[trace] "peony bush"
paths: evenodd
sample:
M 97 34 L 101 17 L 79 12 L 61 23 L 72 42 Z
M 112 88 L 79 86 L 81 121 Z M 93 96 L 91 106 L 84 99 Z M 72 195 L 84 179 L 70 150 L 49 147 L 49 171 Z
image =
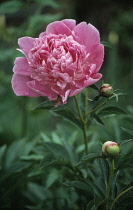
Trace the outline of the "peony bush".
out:
M 20 51 L 26 56 L 24 57 L 16 57 L 15 64 L 13 70 L 14 74 L 12 80 L 12 86 L 14 91 L 17 96 L 26 96 L 31 97 L 46 96 L 54 102 L 55 106 L 61 105 L 66 103 L 68 97 L 73 96 L 81 92 L 84 88 L 93 84 L 97 82 L 102 76 L 99 72 L 101 66 L 103 62 L 104 54 L 104 46 L 100 42 L 100 37 L 99 32 L 93 25 L 82 22 L 77 25 L 76 24 L 75 20 L 69 19 L 64 19 L 66 20 L 52 22 L 47 26 L 46 31 L 40 34 L 38 38 L 25 37 L 19 38 L 18 43 L 20 47 Z
M 82 209 L 90 210 L 94 209 L 107 210 L 123 209 L 123 204 L 120 199 L 126 198 L 126 205 L 130 208 L 130 193 L 133 189 L 132 181 L 124 188 L 119 186 L 120 182 L 118 175 L 120 170 L 128 165 L 121 153 L 125 154 L 128 153 L 125 145 L 129 143 L 132 139 L 123 140 L 118 142 L 114 142 L 115 135 L 109 135 L 109 141 L 102 140 L 100 135 L 93 135 L 99 131 L 94 123 L 100 124 L 101 132 L 105 132 L 107 125 L 106 121 L 117 114 L 128 114 L 124 110 L 117 106 L 107 105 L 108 102 L 114 99 L 118 102 L 118 97 L 126 94 L 121 90 L 115 90 L 112 86 L 107 83 L 102 84 L 100 88 L 94 85 L 97 81 L 101 79 L 102 75 L 99 71 L 102 65 L 104 57 L 104 47 L 100 42 L 100 35 L 98 30 L 90 24 L 81 21 L 77 26 L 75 20 L 70 19 L 66 19 L 61 21 L 56 21 L 48 25 L 45 32 L 41 33 L 38 38 L 23 37 L 18 40 L 19 50 L 23 53 L 25 57 L 20 57 L 16 58 L 13 70 L 14 74 L 12 78 L 12 86 L 16 95 L 32 97 L 47 96 L 49 100 L 46 100 L 32 109 L 34 110 L 43 109 L 51 110 L 52 113 L 62 117 L 77 126 L 82 132 L 81 145 L 77 139 L 77 135 L 73 141 L 68 135 L 64 135 L 64 129 L 63 129 L 63 138 L 56 139 L 58 135 L 52 136 L 57 140 L 48 140 L 44 138 L 41 145 L 39 140 L 39 146 L 34 155 L 31 149 L 31 155 L 23 156 L 22 160 L 31 161 L 32 159 L 36 161 L 40 160 L 40 165 L 37 165 L 37 170 L 31 172 L 27 177 L 38 176 L 37 181 L 41 174 L 44 180 L 48 174 L 48 179 L 45 181 L 40 180 L 41 185 L 33 185 L 33 189 L 37 188 L 37 195 L 41 194 L 40 204 L 37 199 L 37 206 L 25 206 L 29 209 L 51 209 L 49 208 L 62 209 L 64 208 L 77 210 Z M 97 145 L 96 140 L 105 142 L 97 153 L 91 153 L 92 146 L 97 150 Z M 88 86 L 91 86 L 97 93 L 91 100 L 89 96 Z M 64 186 L 76 188 L 82 191 L 73 191 L 74 195 L 64 190 Z M 70 96 L 74 96 L 72 110 L 68 107 L 67 100 Z M 46 192 L 52 185 L 56 187 L 56 191 L 51 190 L 53 197 L 44 191 L 46 186 Z M 90 125 L 95 126 L 91 136 L 89 132 Z M 123 128 L 123 130 L 132 135 L 133 131 Z M 47 167 L 54 168 L 54 173 L 51 169 L 47 175 Z M 33 168 L 29 165 L 31 171 L 36 166 L 33 162 Z M 64 203 L 60 201 L 64 194 Z M 66 104 L 60 107 L 53 107 L 55 106 Z M 24 110 L 24 117 L 28 114 Z M 62 189 L 60 181 L 64 183 Z M 64 136 L 68 138 L 65 143 Z M 57 190 L 59 186 L 60 195 Z M 38 193 L 39 188 L 42 193 Z M 92 138 L 95 143 L 92 144 Z M 46 198 L 46 194 L 48 194 L 48 199 Z M 65 206 L 68 202 L 68 208 Z M 42 187 L 42 182 L 45 185 Z M 51 201 L 54 204 L 51 206 Z M 104 123 L 106 125 L 103 129 Z M 75 202 L 72 201 L 76 198 Z

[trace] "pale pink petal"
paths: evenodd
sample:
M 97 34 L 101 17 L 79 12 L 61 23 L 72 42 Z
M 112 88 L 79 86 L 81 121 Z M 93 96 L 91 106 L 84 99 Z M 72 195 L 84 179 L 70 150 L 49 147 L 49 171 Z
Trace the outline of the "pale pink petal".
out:
M 61 21 L 68 26 L 72 31 L 76 25 L 76 21 L 72 19 L 65 19 Z
M 100 42 L 100 38 L 98 30 L 93 26 L 90 24 L 86 25 L 88 24 L 85 22 L 81 22 L 81 23 L 77 25 L 74 29 L 75 35 L 79 38 L 80 42 L 80 44 L 85 45 L 87 50 L 88 50 L 89 53 L 90 51 L 92 47 L 92 46 L 97 44 L 97 46 Z
M 67 25 L 60 21 L 56 21 L 52 23 L 51 23 L 47 26 L 46 31 L 47 35 L 51 33 L 52 34 L 57 34 L 55 35 L 63 34 L 64 36 L 64 34 L 68 36 L 71 35 L 71 31 L 69 27 Z
M 76 87 L 72 89 L 71 90 L 71 91 L 69 95 L 69 96 L 73 96 L 79 94 L 84 88 L 85 87 L 78 89 Z
M 66 103 L 68 97 L 71 90 L 69 88 L 66 92 L 65 90 L 65 95 L 62 96 L 62 102 L 65 103 Z
M 63 89 L 59 89 L 61 88 L 56 85 L 53 85 L 51 88 L 53 91 L 54 92 L 62 98 L 62 102 L 65 103 L 66 103 L 68 97 L 70 92 L 71 92 L 71 87 L 70 89 L 69 84 L 65 89 L 61 90 Z
M 96 65 L 97 71 L 98 72 L 103 62 L 104 58 L 104 46 L 101 44 L 100 44 L 97 49 L 96 54 L 94 61 Z
M 14 63 L 15 65 L 13 69 L 13 72 L 16 74 L 28 76 L 30 76 L 31 73 L 28 71 L 29 65 L 27 59 L 28 58 L 22 57 L 17 57 Z
M 38 95 L 43 96 L 47 96 L 50 100 L 54 100 L 57 99 L 57 94 L 53 92 L 49 86 L 39 84 L 37 81 L 29 81 L 27 84 L 29 88 L 30 88 L 35 91 Z
M 42 32 L 39 36 L 40 37 L 38 38 L 43 37 L 46 35 L 46 32 Z
M 91 78 L 91 77 L 87 80 L 84 82 L 84 86 L 86 87 L 91 85 L 95 83 L 99 80 L 101 79 L 102 75 L 103 74 L 98 73 L 94 76 L 96 77 Z
M 28 83 L 31 79 L 30 77 L 22 76 L 23 75 L 14 74 L 12 78 L 12 87 L 14 91 L 17 96 L 25 96 L 34 97 L 38 97 L 39 95 L 35 92 L 30 89 L 27 85 L 27 81 Z
M 35 39 L 30 37 L 23 37 L 18 39 L 18 43 L 21 49 L 26 56 L 28 56 L 29 51 L 33 48 L 33 44 Z

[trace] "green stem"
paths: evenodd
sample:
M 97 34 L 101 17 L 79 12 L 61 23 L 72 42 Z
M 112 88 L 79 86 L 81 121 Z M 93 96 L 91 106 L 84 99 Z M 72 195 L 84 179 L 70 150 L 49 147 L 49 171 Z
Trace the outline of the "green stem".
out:
M 86 133 L 87 129 L 86 120 L 86 116 L 85 119 L 83 118 L 80 107 L 79 106 L 77 95 L 74 96 L 74 97 L 77 109 L 78 113 L 80 119 L 83 124 L 83 135 L 84 137 L 85 151 L 86 156 L 88 153 L 87 138 L 87 134 Z
M 130 190 L 133 189 L 133 186 L 130 187 L 118 195 L 113 202 L 110 208 L 110 210 L 113 210 L 113 207 L 118 199 L 124 194 Z
M 106 104 L 108 100 L 105 101 L 101 104 L 86 114 L 86 116 L 94 112 L 100 108 L 105 104 Z
M 82 115 L 81 110 L 79 106 L 77 95 L 74 96 L 74 97 L 77 109 L 80 120 L 81 118 L 82 123 L 84 123 L 84 120 Z
M 85 113 L 84 111 L 85 117 L 85 122 L 87 118 L 88 104 L 88 88 L 86 88 L 85 91 Z
M 83 126 L 83 133 L 84 137 L 85 149 L 85 153 L 87 156 L 88 152 L 87 138 L 86 132 L 87 128 L 86 130 L 87 127 L 85 123 Z
M 87 138 L 87 125 L 86 121 L 87 123 L 87 118 L 88 104 L 88 88 L 86 88 L 85 91 L 85 103 L 84 118 L 83 133 L 84 135 L 85 149 L 86 156 L 88 153 Z
M 110 170 L 109 179 L 106 190 L 106 195 L 105 199 L 108 199 L 110 195 L 111 186 L 114 174 L 114 167 L 115 169 L 114 164 L 114 159 L 111 159 L 110 166 Z M 108 205 L 107 203 L 106 209 L 108 210 Z

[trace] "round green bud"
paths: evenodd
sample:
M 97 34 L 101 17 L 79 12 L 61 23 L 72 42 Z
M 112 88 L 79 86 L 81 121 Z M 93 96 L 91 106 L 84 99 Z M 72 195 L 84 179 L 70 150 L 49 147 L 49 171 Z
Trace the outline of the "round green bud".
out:
M 100 95 L 104 97 L 111 97 L 113 94 L 113 87 L 108 84 L 103 84 L 100 89 Z
M 116 142 L 108 141 L 106 142 L 102 145 L 102 151 L 103 155 L 107 157 L 108 158 L 115 158 L 119 155 L 120 149 L 117 143 Z

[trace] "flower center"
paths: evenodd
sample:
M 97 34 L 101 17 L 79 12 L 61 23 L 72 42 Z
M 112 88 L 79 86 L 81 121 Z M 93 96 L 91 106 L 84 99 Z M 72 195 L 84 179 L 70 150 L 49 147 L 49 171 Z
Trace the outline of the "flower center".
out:
M 36 80 L 43 85 L 54 85 L 55 83 L 63 88 L 65 87 L 67 83 L 74 83 L 75 81 L 83 78 L 87 66 L 89 66 L 89 65 L 86 60 L 87 60 L 89 56 L 90 55 L 86 53 L 85 47 L 74 40 L 72 36 L 60 35 L 54 35 L 50 34 L 52 35 L 47 35 L 43 37 L 36 39 L 34 43 L 34 48 L 30 49 L 28 61 L 30 66 L 29 70 L 31 73 L 31 77 Z

